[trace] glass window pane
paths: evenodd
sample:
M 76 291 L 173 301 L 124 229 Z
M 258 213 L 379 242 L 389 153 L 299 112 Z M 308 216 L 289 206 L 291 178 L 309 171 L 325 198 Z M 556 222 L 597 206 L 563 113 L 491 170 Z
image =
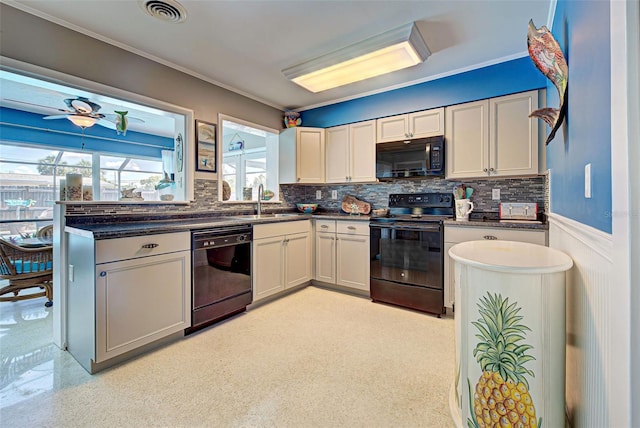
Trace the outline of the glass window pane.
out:
M 103 169 L 115 169 L 115 170 L 119 169 L 124 162 L 128 158 L 124 157 L 108 156 L 104 155 L 100 155 L 100 168 Z
M 139 171 L 152 172 L 163 173 L 163 167 L 161 159 L 157 161 L 153 160 L 135 159 L 130 159 L 130 160 L 125 167 L 124 170 L 129 171 Z
M 3 141 L 0 151 L 0 159 L 3 160 L 19 161 L 26 162 L 28 161 L 38 163 L 46 163 L 50 164 L 53 163 L 59 152 L 58 150 L 44 149 L 20 146 L 13 146 L 6 144 Z

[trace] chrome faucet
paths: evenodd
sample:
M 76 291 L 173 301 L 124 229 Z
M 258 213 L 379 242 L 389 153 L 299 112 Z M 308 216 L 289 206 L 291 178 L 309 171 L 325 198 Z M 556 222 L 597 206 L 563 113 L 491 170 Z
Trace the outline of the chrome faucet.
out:
M 258 189 L 257 211 L 257 215 L 261 215 L 262 213 L 261 214 L 262 209 L 261 202 L 263 198 L 264 191 L 264 187 L 262 183 L 260 183 Z

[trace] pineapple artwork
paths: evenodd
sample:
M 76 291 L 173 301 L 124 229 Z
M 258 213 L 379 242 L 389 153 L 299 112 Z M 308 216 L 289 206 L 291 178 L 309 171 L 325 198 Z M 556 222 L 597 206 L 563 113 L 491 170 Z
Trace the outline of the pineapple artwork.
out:
M 503 298 L 501 294 L 488 294 L 480 298 L 478 305 L 480 318 L 472 324 L 479 330 L 475 337 L 479 339 L 473 353 L 482 371 L 473 391 L 469 380 L 470 417 L 467 421 L 469 428 L 481 427 L 517 427 L 538 428 L 542 426 L 542 418 L 536 420 L 536 410 L 529 391 L 528 377 L 534 378 L 534 373 L 525 367 L 525 363 L 536 358 L 526 353 L 533 348 L 530 344 L 524 343 L 526 334 L 530 329 L 521 322 L 523 318 L 519 313 L 521 309 L 516 302 L 510 304 L 508 298 Z

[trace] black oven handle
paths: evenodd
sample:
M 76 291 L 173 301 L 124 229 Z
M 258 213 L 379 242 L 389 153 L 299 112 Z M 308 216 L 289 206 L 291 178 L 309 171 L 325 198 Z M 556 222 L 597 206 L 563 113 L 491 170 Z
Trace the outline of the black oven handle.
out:
M 388 225 L 376 224 L 370 223 L 370 228 L 380 229 L 401 230 L 413 231 L 436 232 L 440 232 L 440 225 L 424 225 L 416 226 L 394 225 Z

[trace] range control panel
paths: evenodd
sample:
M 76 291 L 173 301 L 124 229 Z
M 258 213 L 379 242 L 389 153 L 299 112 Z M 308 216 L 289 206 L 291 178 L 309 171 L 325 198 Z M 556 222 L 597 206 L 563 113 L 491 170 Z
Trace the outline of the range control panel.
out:
M 443 208 L 451 207 L 453 203 L 453 195 L 449 193 L 417 193 L 413 194 L 389 194 L 389 207 L 404 207 Z

